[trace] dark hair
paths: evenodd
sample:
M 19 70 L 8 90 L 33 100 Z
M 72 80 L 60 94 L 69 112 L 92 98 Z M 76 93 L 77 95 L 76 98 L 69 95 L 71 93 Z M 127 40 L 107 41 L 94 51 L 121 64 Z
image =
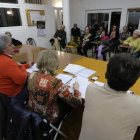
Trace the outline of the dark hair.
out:
M 109 87 L 117 91 L 126 91 L 135 84 L 140 75 L 140 61 L 136 58 L 135 58 L 128 54 L 118 54 L 111 58 L 107 66 L 107 71 L 106 76 L 108 83 Z
M 113 30 L 113 26 L 116 26 L 116 31 L 118 31 L 118 26 L 117 25 L 113 25 L 112 28 L 112 32 Z

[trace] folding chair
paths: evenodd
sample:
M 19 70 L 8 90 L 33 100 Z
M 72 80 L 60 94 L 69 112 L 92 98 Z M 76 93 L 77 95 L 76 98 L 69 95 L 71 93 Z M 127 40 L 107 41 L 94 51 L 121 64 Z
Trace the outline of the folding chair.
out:
M 26 44 L 36 46 L 35 40 L 32 38 L 28 38 L 26 42 Z

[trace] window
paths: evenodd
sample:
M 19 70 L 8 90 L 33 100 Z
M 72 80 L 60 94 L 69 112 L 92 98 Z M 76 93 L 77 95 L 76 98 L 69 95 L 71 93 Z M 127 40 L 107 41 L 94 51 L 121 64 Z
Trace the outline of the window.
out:
M 48 0 L 25 0 L 25 3 L 31 4 L 35 4 L 48 5 Z
M 20 14 L 20 12 L 18 8 L 0 8 L 0 27 L 5 27 L 18 26 L 22 26 Z
M 138 29 L 140 29 L 140 8 L 138 9 L 128 9 L 128 22 L 127 23 L 128 27 L 132 27 L 133 30 Z
M 95 29 L 95 31 L 98 30 L 101 25 L 103 25 L 104 26 L 106 31 L 109 32 L 110 32 L 110 30 L 113 25 L 117 25 L 119 29 L 120 27 L 121 11 L 121 9 L 111 9 L 109 10 L 100 10 L 86 11 L 86 17 L 87 21 L 86 22 L 86 26 L 90 24 L 92 25 L 93 29 Z
M 18 2 L 18 0 L 0 0 L 0 3 L 11 3 L 14 4 L 12 3 L 17 4 Z

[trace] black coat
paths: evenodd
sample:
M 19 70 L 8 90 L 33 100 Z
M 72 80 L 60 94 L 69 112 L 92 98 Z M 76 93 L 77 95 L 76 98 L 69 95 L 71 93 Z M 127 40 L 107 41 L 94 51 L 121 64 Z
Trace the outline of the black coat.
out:
M 20 101 L 14 96 L 11 97 L 10 109 L 11 113 L 10 124 L 10 131 L 11 129 L 16 136 L 17 136 L 17 140 L 43 140 L 48 138 L 44 137 L 43 138 L 42 128 L 41 130 L 41 125 L 43 122 L 44 117 L 30 110 L 20 103 Z M 45 126 L 43 130 L 47 131 L 48 135 L 49 133 L 50 128 L 49 125 L 49 120 L 46 126 L 45 124 Z
M 13 38 L 12 39 L 12 44 L 15 46 L 22 45 L 22 43 L 20 41 Z
M 8 117 L 7 118 L 9 110 L 9 105 L 10 101 L 8 97 L 5 95 L 1 93 L 0 94 L 0 140 L 4 140 L 2 139 L 6 137 L 4 136 L 8 137 L 8 134 L 6 134 L 7 125 Z
M 71 33 L 73 36 L 77 36 L 80 37 L 80 29 L 78 28 L 74 29 L 74 28 L 71 29 Z

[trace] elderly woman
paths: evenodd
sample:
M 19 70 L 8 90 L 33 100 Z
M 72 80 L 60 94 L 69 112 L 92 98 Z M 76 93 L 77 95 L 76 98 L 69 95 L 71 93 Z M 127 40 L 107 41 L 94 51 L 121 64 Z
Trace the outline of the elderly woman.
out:
M 87 50 L 91 48 L 92 46 L 91 42 L 93 39 L 92 34 L 90 34 L 90 30 L 89 27 L 86 27 L 85 30 L 85 34 L 83 34 L 83 36 L 81 38 L 81 44 L 77 47 L 77 51 L 78 53 L 87 57 Z
M 139 57 L 140 45 L 140 40 L 139 35 L 140 35 L 138 30 L 136 30 L 133 32 L 133 36 L 128 38 L 127 40 L 122 43 L 124 44 L 128 44 L 129 45 L 128 48 L 131 52 L 133 57 L 137 57 L 138 58 Z
M 31 73 L 30 78 L 29 76 L 28 82 L 29 98 L 28 107 L 32 110 L 39 113 L 44 116 L 49 120 L 52 122 L 58 116 L 59 112 L 57 105 L 57 98 L 58 96 L 63 99 L 63 100 L 69 104 L 74 107 L 80 106 L 82 102 L 81 97 L 81 93 L 77 90 L 79 90 L 79 85 L 77 82 L 73 85 L 74 91 L 74 95 L 68 91 L 68 86 L 63 84 L 61 80 L 53 77 L 56 73 L 57 69 L 59 65 L 59 60 L 55 53 L 52 53 L 54 52 L 47 50 L 43 50 L 45 51 L 40 52 L 38 56 L 37 67 L 39 70 L 40 71 Z
M 28 68 L 32 66 L 32 62 L 27 63 L 29 64 L 22 65 L 19 63 L 17 63 L 12 60 L 12 56 L 14 53 L 14 46 L 11 42 L 11 38 L 8 36 L 4 35 L 0 35 L 0 93 L 5 94 L 8 96 L 6 97 L 11 97 L 11 95 L 17 96 L 19 100 L 24 101 L 22 102 L 28 101 L 29 95 L 27 88 L 23 85 L 26 83 L 27 75 L 26 68 Z

